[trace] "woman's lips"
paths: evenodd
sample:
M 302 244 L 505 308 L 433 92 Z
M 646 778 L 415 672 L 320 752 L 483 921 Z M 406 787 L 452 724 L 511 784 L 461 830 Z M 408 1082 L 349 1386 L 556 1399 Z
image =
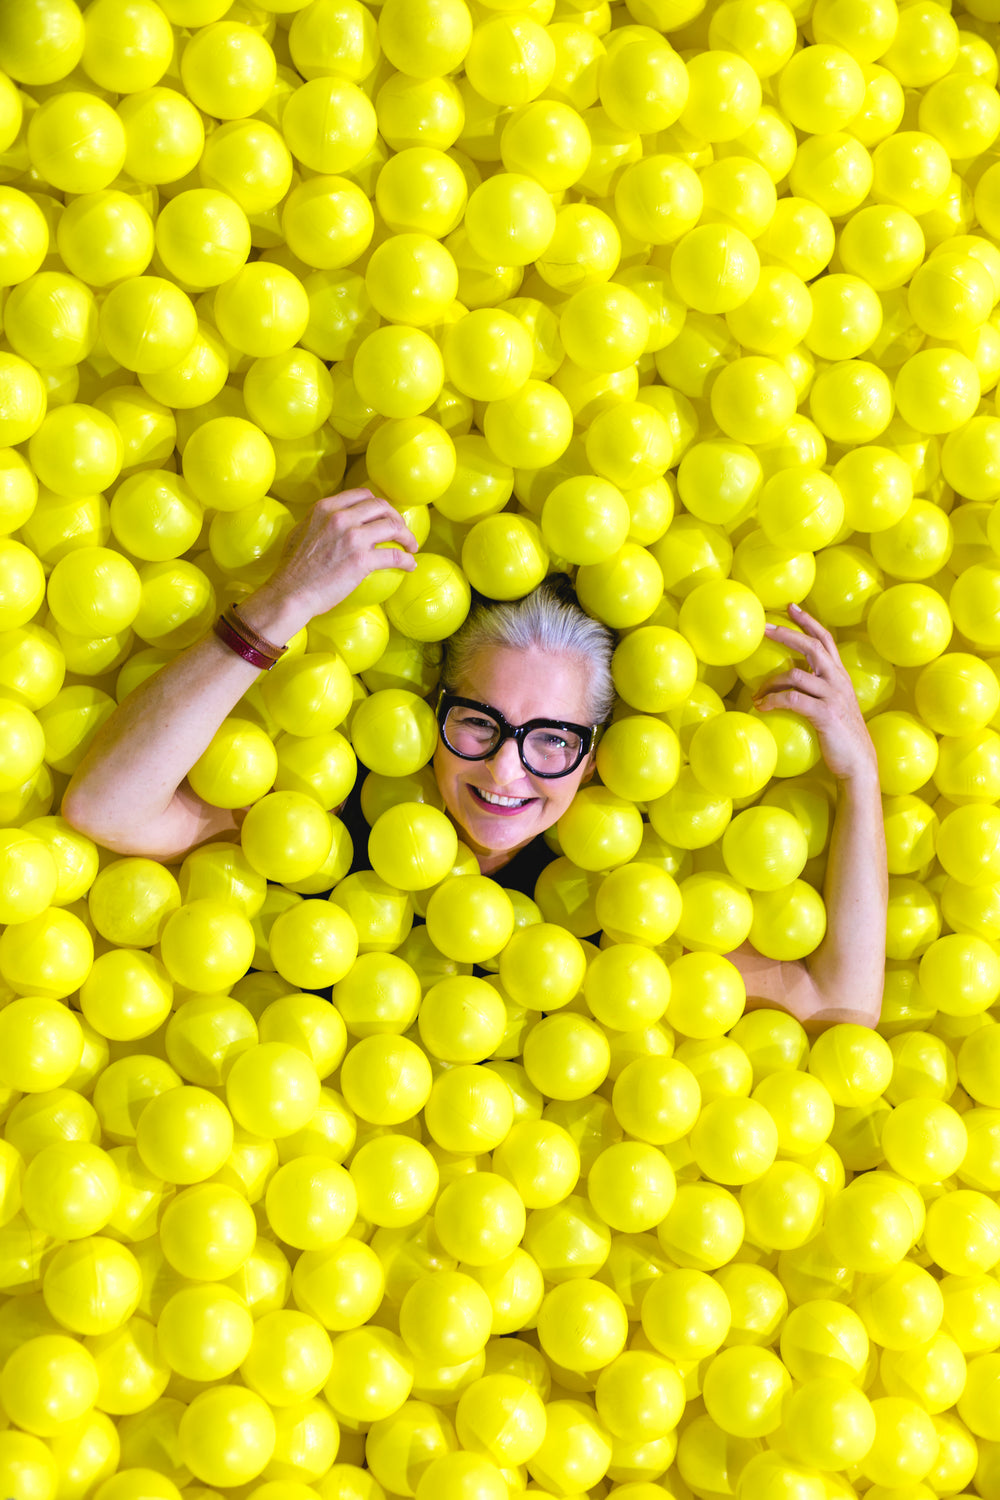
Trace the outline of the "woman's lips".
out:
M 488 800 L 482 793 L 480 789 L 470 785 L 468 789 L 477 807 L 497 816 L 504 817 L 516 816 L 537 800 L 533 797 L 518 799 L 515 805 L 506 805 Z

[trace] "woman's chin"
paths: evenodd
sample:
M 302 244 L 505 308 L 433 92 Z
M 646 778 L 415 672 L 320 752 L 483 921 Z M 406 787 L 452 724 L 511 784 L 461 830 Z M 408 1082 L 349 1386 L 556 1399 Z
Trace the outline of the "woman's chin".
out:
M 466 840 L 477 853 L 496 853 L 514 850 L 527 842 L 540 831 L 538 824 L 538 801 L 533 800 L 517 813 L 498 814 L 490 812 L 471 790 L 466 789 L 463 799 L 462 815 L 459 821 Z

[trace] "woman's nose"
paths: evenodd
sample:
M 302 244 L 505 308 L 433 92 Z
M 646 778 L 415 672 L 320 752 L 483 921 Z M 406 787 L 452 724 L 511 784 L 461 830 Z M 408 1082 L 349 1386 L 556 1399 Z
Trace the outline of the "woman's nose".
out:
M 524 774 L 516 742 L 512 739 L 508 739 L 488 762 L 494 781 L 499 785 L 508 784 L 521 778 Z

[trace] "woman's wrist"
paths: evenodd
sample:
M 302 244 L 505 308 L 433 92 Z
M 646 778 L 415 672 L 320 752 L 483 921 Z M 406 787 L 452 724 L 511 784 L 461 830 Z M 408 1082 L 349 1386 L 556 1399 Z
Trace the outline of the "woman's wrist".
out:
M 238 602 L 239 614 L 253 630 L 278 647 L 283 647 L 310 622 L 313 614 L 299 602 L 291 598 L 280 596 L 265 584 Z
M 839 786 L 845 792 L 862 796 L 871 795 L 881 798 L 881 787 L 877 760 L 873 754 L 856 764 L 844 775 L 837 778 Z

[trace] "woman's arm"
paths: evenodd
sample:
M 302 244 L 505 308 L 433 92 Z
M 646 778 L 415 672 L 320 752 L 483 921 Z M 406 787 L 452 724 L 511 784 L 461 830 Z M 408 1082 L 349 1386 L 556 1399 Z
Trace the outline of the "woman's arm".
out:
M 789 611 L 802 632 L 768 624 L 768 636 L 805 656 L 807 667 L 792 667 L 766 683 L 755 699 L 759 710 L 786 708 L 803 716 L 816 728 L 825 762 L 837 781 L 837 799 L 823 893 L 827 914 L 827 933 L 818 948 L 802 962 L 779 962 L 765 958 L 747 944 L 728 956 L 744 975 L 749 1006 L 776 1006 L 791 1013 L 811 1030 L 845 1021 L 874 1028 L 880 1015 L 884 976 L 888 878 L 882 807 L 876 757 L 850 678 L 842 665 L 832 635 L 802 609 L 793 605 Z
M 209 744 L 218 728 L 260 673 L 210 632 L 130 693 L 102 727 L 69 784 L 61 809 L 70 824 L 117 853 L 176 859 L 204 840 L 238 829 L 235 813 L 206 804 L 184 781 L 190 769 Z M 269 581 L 240 603 L 240 614 L 262 637 L 283 646 L 317 614 L 338 605 L 372 570 L 390 567 L 412 568 L 416 541 L 396 510 L 366 490 L 353 490 L 319 501 L 291 535 L 282 561 Z

